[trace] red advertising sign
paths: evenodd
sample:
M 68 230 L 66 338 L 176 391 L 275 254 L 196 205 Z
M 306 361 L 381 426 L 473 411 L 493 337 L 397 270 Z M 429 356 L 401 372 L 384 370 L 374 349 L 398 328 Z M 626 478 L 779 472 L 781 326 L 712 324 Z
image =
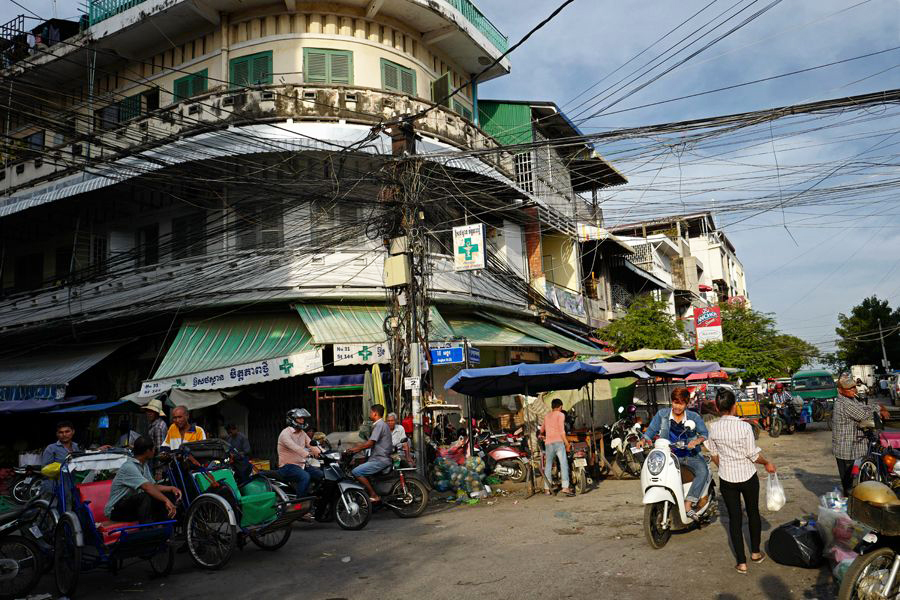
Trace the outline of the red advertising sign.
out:
M 719 341 L 723 341 L 721 310 L 717 305 L 712 307 L 694 308 L 694 316 L 697 346 L 699 348 L 710 342 Z

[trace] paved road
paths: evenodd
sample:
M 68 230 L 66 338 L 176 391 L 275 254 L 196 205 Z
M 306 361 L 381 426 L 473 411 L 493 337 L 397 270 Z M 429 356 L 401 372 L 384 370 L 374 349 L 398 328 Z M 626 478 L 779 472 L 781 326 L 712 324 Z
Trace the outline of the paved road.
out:
M 211 573 L 194 569 L 187 555 L 179 555 L 174 574 L 165 579 L 151 579 L 144 564 L 133 566 L 116 576 L 96 572 L 82 577 L 79 597 L 98 599 L 172 600 L 210 597 L 267 599 L 302 598 L 311 600 L 417 598 L 458 600 L 496 598 L 615 598 L 619 600 L 657 598 L 774 599 L 835 597 L 829 572 L 782 567 L 770 560 L 751 567 L 750 575 L 737 575 L 726 534 L 727 518 L 720 518 L 706 529 L 673 536 L 666 548 L 651 551 L 644 538 L 638 481 L 604 481 L 587 494 L 573 499 L 536 496 L 526 500 L 519 492 L 474 506 L 459 507 L 438 504 L 419 520 L 401 520 L 388 513 L 378 513 L 363 532 L 344 532 L 335 525 L 298 524 L 288 545 L 273 554 L 251 547 L 237 554 L 224 571 Z M 830 451 L 830 433 L 817 424 L 811 431 L 770 440 L 765 433 L 759 442 L 765 454 L 775 461 L 783 478 L 789 504 L 775 515 L 763 510 L 764 542 L 773 527 L 816 509 L 818 495 L 834 488 L 837 472 Z M 42 583 L 42 590 L 50 591 L 50 577 Z

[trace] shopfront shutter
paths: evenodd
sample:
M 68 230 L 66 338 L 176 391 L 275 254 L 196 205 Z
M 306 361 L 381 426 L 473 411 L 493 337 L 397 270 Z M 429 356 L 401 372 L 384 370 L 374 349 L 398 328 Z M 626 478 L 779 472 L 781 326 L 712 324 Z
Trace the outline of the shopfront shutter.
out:
M 329 56 L 330 61 L 329 78 L 331 84 L 344 84 L 348 85 L 352 84 L 352 53 L 348 52 L 332 52 Z
M 327 51 L 306 48 L 304 51 L 304 81 L 308 83 L 328 83 L 328 55 Z

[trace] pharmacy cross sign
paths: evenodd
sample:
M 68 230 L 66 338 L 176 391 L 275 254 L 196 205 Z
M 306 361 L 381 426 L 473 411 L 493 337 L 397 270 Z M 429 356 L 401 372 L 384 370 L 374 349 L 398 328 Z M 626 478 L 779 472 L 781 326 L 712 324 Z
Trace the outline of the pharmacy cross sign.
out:
M 286 357 L 278 368 L 284 372 L 287 376 L 289 374 L 294 365 Z
M 479 244 L 472 244 L 471 238 L 466 237 L 464 243 L 464 244 L 459 246 L 458 250 L 461 254 L 465 254 L 465 259 L 469 261 L 473 260 L 473 253 L 479 251 Z
M 361 350 L 357 353 L 364 361 L 368 361 L 373 354 L 373 352 L 369 350 L 368 346 L 364 345 Z

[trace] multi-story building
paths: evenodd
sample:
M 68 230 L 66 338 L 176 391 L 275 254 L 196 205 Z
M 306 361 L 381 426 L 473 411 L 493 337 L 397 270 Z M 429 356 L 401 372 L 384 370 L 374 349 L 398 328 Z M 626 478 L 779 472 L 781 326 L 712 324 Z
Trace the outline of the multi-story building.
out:
M 82 23 L 50 21 L 27 33 L 19 19 L 0 29 L 6 41 L 0 109 L 6 142 L 0 179 L 1 335 L 6 366 L 0 368 L 1 397 L 42 404 L 84 392 L 108 403 L 138 389 L 142 399 L 171 390 L 178 400 L 200 408 L 223 401 L 216 412 L 201 415 L 214 430 L 225 419 L 236 422 L 263 446 L 270 446 L 289 406 L 314 408 L 322 427 L 352 428 L 361 416 L 356 388 L 336 392 L 314 384 L 319 375 L 357 375 L 368 365 L 391 362 L 385 324 L 392 324 L 384 275 L 389 239 L 397 236 L 397 197 L 414 189 L 427 247 L 428 282 L 430 342 L 453 343 L 463 337 L 480 349 L 481 366 L 601 352 L 581 335 L 588 325 L 576 225 L 580 192 L 625 181 L 606 162 L 590 152 L 532 148 L 530 162 L 476 119 L 491 107 L 478 104 L 478 85 L 509 72 L 506 37 L 468 0 L 339 0 L 328 3 L 260 0 L 90 0 Z M 476 272 L 455 270 L 451 226 L 484 222 L 489 253 L 487 268 Z M 395 159 L 396 130 L 385 126 L 412 114 L 418 161 Z M 534 129 L 533 142 L 569 133 L 569 124 L 546 103 L 534 103 L 545 124 Z M 430 367 L 429 377 L 437 395 L 458 365 Z

